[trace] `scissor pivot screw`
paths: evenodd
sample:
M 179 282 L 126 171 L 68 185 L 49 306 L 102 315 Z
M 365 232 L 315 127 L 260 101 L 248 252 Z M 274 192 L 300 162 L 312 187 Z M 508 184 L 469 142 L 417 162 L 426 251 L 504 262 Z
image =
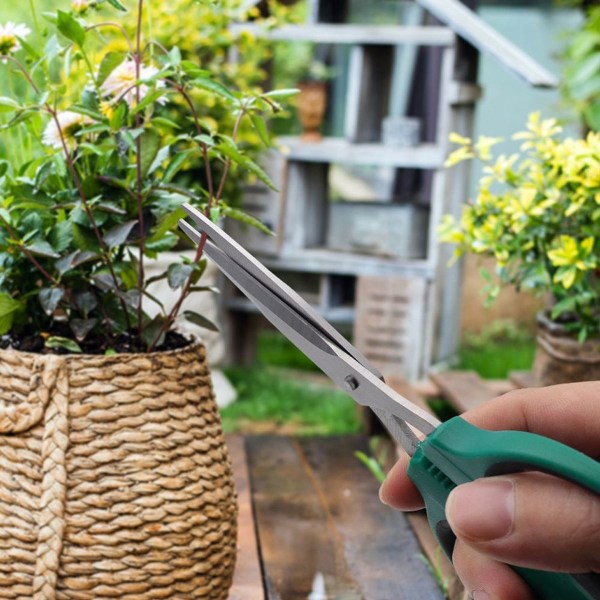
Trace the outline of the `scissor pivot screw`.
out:
M 355 377 L 351 376 L 347 376 L 344 381 L 345 383 L 346 388 L 348 391 L 352 391 L 356 390 L 359 386 L 359 384 Z

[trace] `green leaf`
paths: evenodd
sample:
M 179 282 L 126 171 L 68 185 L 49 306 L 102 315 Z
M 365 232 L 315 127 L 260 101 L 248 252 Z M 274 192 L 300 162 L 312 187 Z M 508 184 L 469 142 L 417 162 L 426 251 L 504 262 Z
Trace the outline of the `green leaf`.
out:
M 11 329 L 16 311 L 20 308 L 21 304 L 16 300 L 15 300 L 9 295 L 5 293 L 0 293 L 0 335 L 4 335 Z
M 3 97 L 3 95 L 0 99 L 0 113 L 7 113 L 14 112 L 20 109 L 20 105 L 13 99 L 8 97 Z
M 274 236 L 276 234 L 262 222 L 258 219 L 248 214 L 241 210 L 226 206 L 222 206 L 222 213 L 226 216 L 247 224 L 258 229 L 262 232 L 268 235 Z
M 264 119 L 259 115 L 255 114 L 251 114 L 250 117 L 253 126 L 257 132 L 261 140 L 266 147 L 268 147 L 271 145 L 271 141 L 269 135 Z
M 140 142 L 141 148 L 141 154 L 140 158 L 141 164 L 142 177 L 145 177 L 150 169 L 160 149 L 161 137 L 157 132 L 149 128 L 142 133 Z
M 45 313 L 49 316 L 53 314 L 59 303 L 63 298 L 65 293 L 63 288 L 45 288 L 39 291 L 39 301 Z
M 164 342 L 165 332 L 161 332 L 166 319 L 163 315 L 158 315 L 152 319 L 152 320 L 145 324 L 142 334 L 142 338 L 148 347 L 156 341 L 156 342 L 155 346 L 159 346 Z M 160 338 L 156 339 L 160 332 Z
M 177 153 L 169 163 L 167 167 L 163 176 L 163 182 L 166 183 L 170 182 L 177 173 L 182 167 L 185 162 L 195 151 L 195 149 L 189 149 Z
M 49 241 L 54 249 L 58 252 L 62 252 L 68 248 L 72 239 L 72 233 L 71 224 L 67 221 L 62 221 L 55 226 L 51 231 L 49 235 Z
M 90 107 L 85 106 L 81 104 L 76 104 L 69 107 L 69 111 L 84 115 L 89 117 L 97 121 L 102 121 L 106 118 L 99 112 Z
M 179 239 L 173 232 L 168 232 L 160 237 L 152 237 L 146 240 L 145 249 L 147 256 L 151 257 L 155 257 L 156 253 L 170 250 L 178 243 Z
M 193 311 L 187 310 L 183 312 L 184 318 L 193 323 L 201 327 L 215 332 L 219 332 L 219 328 L 207 318 Z
M 115 8 L 123 12 L 127 12 L 127 8 L 117 0 L 107 0 L 108 3 Z
M 204 77 L 210 76 L 210 71 L 203 69 L 193 62 L 188 60 L 183 60 L 180 65 L 186 75 L 193 78 Z
M 131 114 L 134 115 L 143 110 L 150 105 L 155 103 L 155 102 L 170 91 L 166 88 L 159 88 L 148 94 L 143 98 L 141 99 L 140 103 L 131 109 Z
M 264 98 L 268 98 L 272 99 L 281 100 L 287 99 L 297 95 L 301 91 L 296 88 L 287 88 L 289 89 L 274 90 L 261 95 Z
M 65 349 L 73 353 L 82 353 L 82 350 L 78 344 L 73 340 L 66 338 L 58 336 L 52 336 L 47 339 L 45 343 L 45 347 L 50 348 L 58 348 Z
M 98 303 L 96 296 L 92 292 L 88 291 L 84 291 L 76 294 L 74 298 L 75 304 L 80 311 L 84 314 L 86 318 L 89 313 L 97 307 Z
M 205 90 L 210 91 L 228 100 L 232 101 L 236 101 L 236 97 L 222 84 L 206 77 L 198 77 L 193 79 L 191 83 L 195 86 Z
M 69 326 L 75 337 L 78 342 L 82 342 L 87 336 L 97 323 L 99 321 L 95 318 L 90 319 L 71 319 L 69 322 Z
M 136 219 L 122 224 L 120 224 L 110 229 L 103 237 L 104 243 L 110 248 L 124 244 L 128 237 L 131 231 L 138 221 Z
M 219 151 L 234 162 L 254 174 L 260 180 L 272 190 L 277 191 L 276 187 L 263 169 L 248 157 L 240 152 L 235 143 L 229 140 L 225 140 L 215 147 Z
M 114 69 L 124 62 L 126 54 L 122 52 L 108 52 L 102 59 L 98 72 L 97 81 L 97 85 L 101 86 Z
M 125 125 L 128 112 L 129 108 L 125 101 L 121 101 L 118 105 L 110 119 L 109 125 L 113 131 L 119 130 L 123 126 Z
M 80 23 L 76 20 L 72 14 L 59 10 L 57 11 L 57 28 L 65 37 L 73 42 L 81 48 L 83 47 L 85 40 L 86 34 L 85 30 Z
M 193 265 L 186 265 L 179 263 L 174 263 L 169 266 L 167 271 L 168 283 L 172 290 L 176 290 L 184 285 L 194 270 Z
M 169 119 L 164 117 L 157 116 L 152 118 L 152 124 L 156 124 L 164 126 L 169 128 L 176 129 L 181 129 L 180 125 L 173 121 Z
M 29 252 L 30 251 L 33 254 L 45 257 L 54 258 L 58 258 L 61 256 L 55 250 L 47 241 L 41 240 L 37 240 L 32 243 L 25 246 Z
M 148 170 L 147 175 L 151 174 L 159 168 L 166 161 L 169 156 L 170 150 L 170 146 L 167 145 L 160 148 L 153 162 Z

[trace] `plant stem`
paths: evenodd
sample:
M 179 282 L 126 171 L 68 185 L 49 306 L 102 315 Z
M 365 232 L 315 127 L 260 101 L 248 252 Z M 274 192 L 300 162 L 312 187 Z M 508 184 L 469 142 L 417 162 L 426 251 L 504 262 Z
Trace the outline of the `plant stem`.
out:
M 169 83 L 181 94 L 188 106 L 192 115 L 198 134 L 202 134 L 202 128 L 200 124 L 197 112 L 191 98 L 183 86 L 180 85 L 175 82 L 168 80 Z M 207 180 L 207 187 L 209 198 L 209 205 L 211 205 L 214 194 L 214 187 L 208 152 L 208 148 L 205 143 L 201 143 L 205 168 L 205 172 Z
M 140 341 L 143 331 L 143 299 L 144 277 L 144 254 L 145 250 L 143 206 L 142 183 L 142 136 L 138 135 L 136 139 L 136 188 L 139 234 L 138 283 L 139 292 L 138 315 L 138 334 Z M 141 73 L 141 31 L 143 11 L 143 0 L 139 0 L 136 37 L 136 50 L 134 56 L 136 75 L 136 85 L 135 89 L 136 105 L 139 105 L 141 98 L 141 91 L 139 82 Z M 141 126 L 141 115 L 139 110 L 135 115 L 136 127 L 138 130 Z
M 160 338 L 170 327 L 177 317 L 183 303 L 188 294 L 193 280 L 194 273 L 193 270 L 186 282 L 178 299 L 162 326 L 157 336 L 150 346 L 148 351 L 152 351 Z M 212 192 L 209 190 L 209 200 L 205 212 L 206 216 L 210 218 L 210 212 L 214 201 L 218 202 L 222 193 L 231 163 L 231 159 L 227 159 L 216 196 L 213 197 Z M 198 245 L 194 259 L 195 266 L 201 260 L 207 239 L 207 235 L 203 231 Z M 233 128 L 232 137 L 234 141 L 237 136 L 241 122 L 246 113 L 246 108 L 242 106 Z M 183 96 L 189 98 L 186 93 Z M 196 115 L 195 110 L 192 114 Z
M 58 286 L 59 282 L 49 273 L 46 270 L 33 255 L 24 245 L 18 245 L 19 248 L 30 262 L 34 265 L 45 278 L 53 285 Z M 6 229 L 11 237 L 16 240 L 19 239 L 15 232 L 6 220 L 0 216 L 0 218 Z

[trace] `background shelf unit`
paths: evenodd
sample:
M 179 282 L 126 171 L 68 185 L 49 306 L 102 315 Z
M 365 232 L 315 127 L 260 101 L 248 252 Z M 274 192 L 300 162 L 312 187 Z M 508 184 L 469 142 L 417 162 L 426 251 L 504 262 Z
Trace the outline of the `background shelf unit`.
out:
M 427 24 L 384 25 L 380 26 L 322 22 L 326 19 L 342 22 L 346 1 L 313 1 L 312 24 L 265 31 L 244 24 L 239 27 L 278 42 L 308 41 L 338 47 L 349 47 L 343 137 L 326 137 L 319 143 L 305 143 L 298 137 L 281 137 L 261 162 L 275 182 L 279 193 L 258 185 L 247 191 L 243 199 L 244 209 L 257 216 L 277 235 L 271 238 L 233 222 L 228 224 L 229 232 L 269 267 L 297 282 L 303 278 L 319 277 L 318 289 L 304 294 L 308 301 L 344 332 L 354 336 L 359 347 L 384 374 L 404 375 L 412 380 L 423 375 L 433 362 L 447 360 L 457 350 L 458 322 L 447 317 L 458 314 L 460 269 L 447 270 L 449 251 L 439 247 L 434 234 L 443 213 L 457 213 L 466 195 L 468 178 L 465 165 L 449 171 L 442 166 L 449 150 L 448 135 L 453 130 L 469 137 L 472 130 L 474 106 L 480 92 L 472 76 L 477 54 L 458 43 L 455 32 L 426 18 Z M 336 169 L 366 169 L 417 170 L 427 182 L 418 198 L 392 194 L 397 203 L 389 202 L 389 221 L 400 222 L 398 234 L 422 237 L 422 255 L 400 256 L 342 251 L 329 247 L 332 172 Z M 437 104 L 429 118 L 435 123 L 417 147 L 393 147 L 382 143 L 382 121 L 388 114 L 401 114 L 405 109 L 394 104 L 407 102 L 418 50 L 426 48 L 437 53 Z M 225 331 L 244 339 L 236 345 L 232 361 L 251 361 L 255 345 L 252 338 L 263 323 L 254 313 L 251 305 L 230 288 L 224 295 Z M 398 200 L 427 209 L 427 219 L 412 227 L 398 209 Z M 387 227 L 385 207 L 379 205 L 377 215 Z M 338 287 L 344 287 L 343 302 Z M 391 328 L 383 326 L 387 318 Z

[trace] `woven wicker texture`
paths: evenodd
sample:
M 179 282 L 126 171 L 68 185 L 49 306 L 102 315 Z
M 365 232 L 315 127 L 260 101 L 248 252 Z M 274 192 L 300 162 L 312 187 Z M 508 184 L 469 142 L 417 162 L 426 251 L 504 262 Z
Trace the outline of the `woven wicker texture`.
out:
M 204 599 L 226 600 L 235 562 L 237 508 L 230 465 L 212 389 L 203 346 L 195 344 L 181 350 L 161 353 L 105 356 L 59 356 L 0 351 L 0 598 L 4 600 Z

